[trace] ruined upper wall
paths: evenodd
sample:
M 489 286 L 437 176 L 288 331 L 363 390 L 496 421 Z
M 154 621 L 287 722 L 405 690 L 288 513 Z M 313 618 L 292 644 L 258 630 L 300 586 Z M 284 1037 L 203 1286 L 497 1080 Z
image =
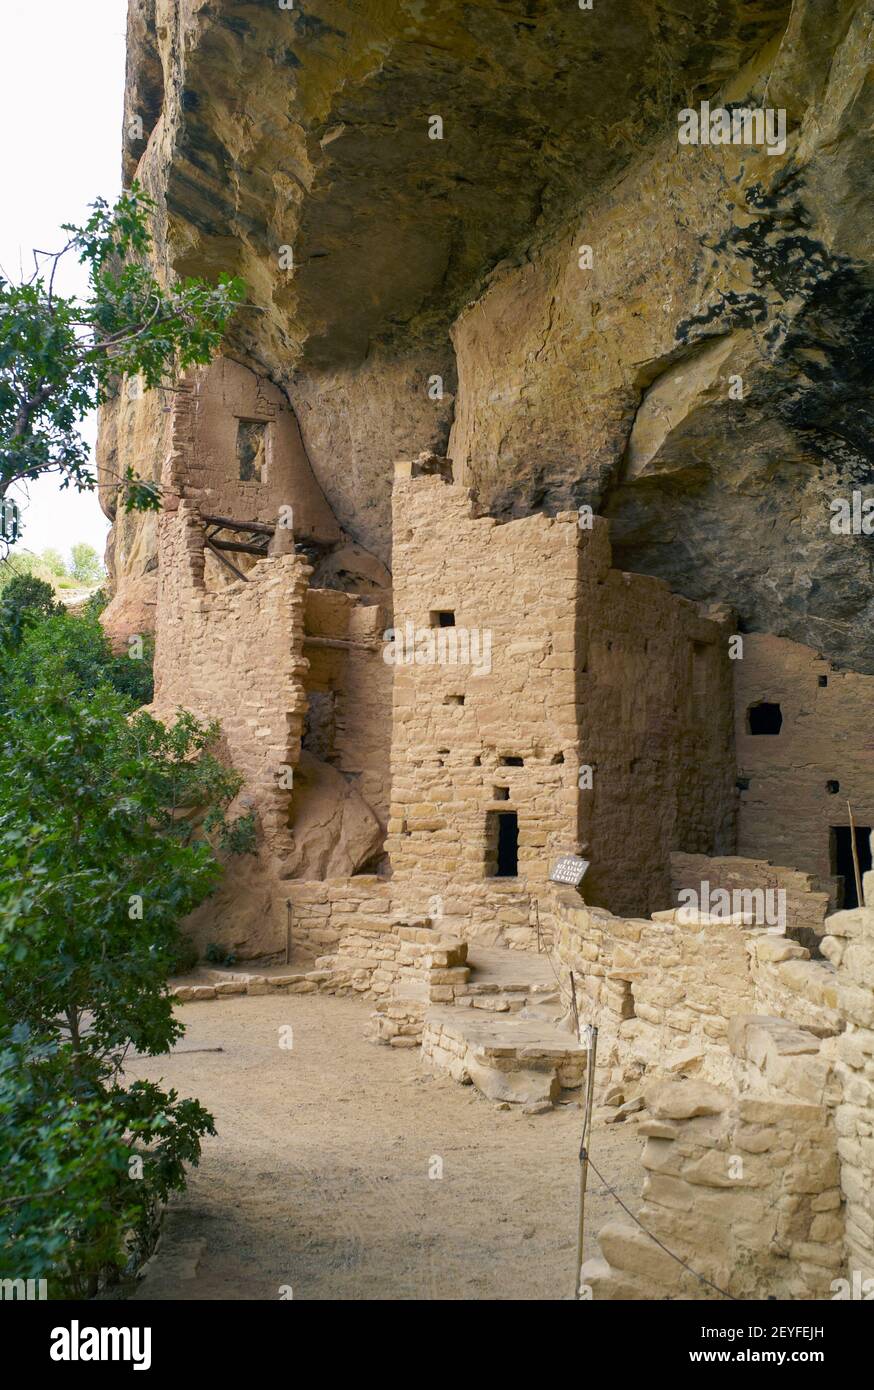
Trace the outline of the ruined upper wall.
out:
M 284 515 L 284 524 L 302 541 L 334 542 L 340 538 L 340 529 L 312 474 L 293 412 L 278 389 L 242 365 L 220 356 L 209 367 L 195 369 L 176 390 L 173 441 L 162 472 L 162 486 L 167 499 L 183 497 L 196 502 L 200 512 L 242 521 L 255 520 L 276 525 Z

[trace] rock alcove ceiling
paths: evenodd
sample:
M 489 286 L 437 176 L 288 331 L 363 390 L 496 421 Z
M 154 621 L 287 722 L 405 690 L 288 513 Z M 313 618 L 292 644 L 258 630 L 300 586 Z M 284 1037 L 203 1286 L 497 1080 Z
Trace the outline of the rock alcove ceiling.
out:
M 584 11 L 569 3 L 305 3 L 287 11 L 265 2 L 138 0 L 131 6 L 127 111 L 143 115 L 143 138 L 129 141 L 124 164 L 157 198 L 156 249 L 163 266 L 180 274 L 233 270 L 246 278 L 253 307 L 240 314 L 228 352 L 282 386 L 295 408 L 311 464 L 338 519 L 353 541 L 389 561 L 391 463 L 425 449 L 448 452 L 487 510 L 502 518 L 589 504 L 611 519 L 616 564 L 662 577 L 685 596 L 734 606 L 740 631 L 771 631 L 809 644 L 840 665 L 871 672 L 872 539 L 832 532 L 830 501 L 871 485 L 874 318 L 871 233 L 872 5 L 853 0 L 735 3 L 641 0 Z M 704 99 L 784 108 L 789 132 L 784 153 L 741 147 L 679 147 L 676 113 Z M 132 582 L 152 558 L 148 522 L 126 519 L 114 539 L 116 575 Z M 103 451 L 119 447 L 128 429 L 121 400 L 106 411 Z M 429 140 L 429 117 L 440 115 L 444 138 Z M 292 247 L 295 270 L 280 268 L 280 247 Z M 592 246 L 592 269 L 579 268 L 579 246 Z

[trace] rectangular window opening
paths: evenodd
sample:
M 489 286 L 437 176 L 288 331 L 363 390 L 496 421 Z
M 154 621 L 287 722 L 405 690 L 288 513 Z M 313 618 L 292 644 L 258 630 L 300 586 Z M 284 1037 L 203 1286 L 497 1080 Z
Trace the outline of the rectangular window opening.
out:
M 692 692 L 693 716 L 699 719 L 705 717 L 708 712 L 707 698 L 709 685 L 710 653 L 713 649 L 709 644 L 698 642 L 692 642 Z
M 486 812 L 486 876 L 495 877 L 518 877 L 518 816 L 516 812 Z
M 267 421 L 238 419 L 236 449 L 239 476 L 240 480 L 260 482 L 266 478 L 266 443 Z

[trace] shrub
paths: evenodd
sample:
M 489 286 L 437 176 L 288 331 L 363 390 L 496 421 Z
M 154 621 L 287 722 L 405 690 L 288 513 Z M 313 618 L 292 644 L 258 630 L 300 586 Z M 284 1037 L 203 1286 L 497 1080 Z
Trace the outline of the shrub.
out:
M 213 1132 L 211 1117 L 197 1103 L 143 1082 L 124 1087 L 120 1072 L 128 1048 L 150 1056 L 167 1052 L 182 1033 L 165 986 L 181 952 L 178 922 L 216 887 L 221 870 L 206 827 L 218 840 L 239 838 L 222 811 L 239 790 L 240 778 L 217 761 L 211 750 L 219 730 L 182 711 L 171 729 L 142 712 L 131 716 L 132 695 L 116 678 L 120 659 L 109 654 L 95 617 L 49 614 L 27 629 L 4 663 L 0 688 L 0 1155 L 0 1275 L 16 1278 L 48 1278 L 50 1296 L 87 1296 L 147 1249 L 158 1205 L 184 1181 L 184 1163 L 198 1160 L 201 1136 Z

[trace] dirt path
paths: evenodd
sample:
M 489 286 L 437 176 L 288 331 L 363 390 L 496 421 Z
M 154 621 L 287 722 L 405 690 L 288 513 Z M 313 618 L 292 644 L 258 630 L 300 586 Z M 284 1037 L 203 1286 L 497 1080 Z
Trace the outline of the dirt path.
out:
M 205 1141 L 202 1165 L 191 1173 L 188 1191 L 168 1214 L 164 1239 L 136 1299 L 278 1299 L 289 1285 L 295 1299 L 556 1299 L 571 1295 L 575 1252 L 580 1112 L 575 1104 L 535 1118 L 497 1109 L 471 1088 L 421 1075 L 418 1050 L 399 1051 L 365 1041 L 366 1004 L 316 995 L 266 996 L 182 1005 L 178 1011 L 188 1030 L 175 1055 L 160 1059 L 134 1059 L 128 1077 L 160 1078 L 184 1095 L 196 1095 L 214 1114 L 219 1136 Z M 629 1126 L 599 1126 L 593 1134 L 592 1157 L 633 1208 L 640 1194 L 639 1138 Z M 611 1197 L 592 1180 L 587 1253 L 595 1253 L 594 1234 L 606 1220 L 622 1214 Z M 293 1048 L 280 1047 L 280 1029 L 293 1027 Z M 191 1052 L 216 1046 L 223 1052 Z

